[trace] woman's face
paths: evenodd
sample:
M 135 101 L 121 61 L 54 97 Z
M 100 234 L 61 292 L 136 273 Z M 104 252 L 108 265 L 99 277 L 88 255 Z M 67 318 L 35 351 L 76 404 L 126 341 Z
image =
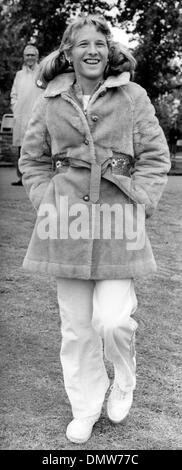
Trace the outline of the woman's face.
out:
M 98 80 L 103 78 L 105 68 L 107 64 L 108 58 L 108 47 L 106 37 L 93 26 L 84 26 L 76 33 L 74 45 L 70 53 L 69 57 L 73 63 L 73 65 L 77 79 Z

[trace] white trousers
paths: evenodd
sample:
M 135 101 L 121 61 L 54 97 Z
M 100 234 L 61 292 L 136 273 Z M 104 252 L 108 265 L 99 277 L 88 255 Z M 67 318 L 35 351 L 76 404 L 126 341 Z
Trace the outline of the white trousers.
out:
M 116 280 L 97 280 L 57 279 L 58 298 L 61 320 L 62 343 L 60 355 L 66 392 L 71 404 L 73 416 L 77 418 L 90 416 L 97 413 L 101 410 L 105 395 L 110 383 L 103 359 L 103 346 L 106 359 L 113 364 L 116 379 L 123 391 L 127 391 L 135 388 L 136 382 L 135 371 L 136 367 L 134 342 L 137 323 L 131 316 L 136 310 L 137 302 L 132 279 Z

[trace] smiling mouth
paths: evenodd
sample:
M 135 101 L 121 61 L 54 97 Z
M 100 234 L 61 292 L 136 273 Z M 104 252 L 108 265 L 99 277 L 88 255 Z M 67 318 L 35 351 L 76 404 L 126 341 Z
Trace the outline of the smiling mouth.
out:
M 96 65 L 101 62 L 100 61 L 99 59 L 98 59 L 86 59 L 83 61 L 87 64 L 92 65 Z

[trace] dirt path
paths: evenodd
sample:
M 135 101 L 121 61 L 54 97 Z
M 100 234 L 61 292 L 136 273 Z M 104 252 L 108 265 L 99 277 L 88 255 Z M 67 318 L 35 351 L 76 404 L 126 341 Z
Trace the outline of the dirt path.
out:
M 55 281 L 38 275 L 32 275 L 22 270 L 21 266 L 34 224 L 35 215 L 22 187 L 12 187 L 10 183 L 16 178 L 14 168 L 0 168 L 1 204 L 1 319 L 1 395 L 2 449 L 95 449 L 116 449 L 181 449 L 182 445 L 180 416 L 181 412 L 182 362 L 181 343 L 182 329 L 181 325 L 182 283 L 182 240 L 180 228 L 182 189 L 182 177 L 171 176 L 157 211 L 148 223 L 148 230 L 159 269 L 155 277 L 136 282 L 136 290 L 139 302 L 139 306 L 136 316 L 139 325 L 137 337 L 137 385 L 133 407 L 125 425 L 114 426 L 108 421 L 104 405 L 100 421 L 96 424 L 93 436 L 86 445 L 79 446 L 69 443 L 65 436 L 66 425 L 71 418 L 69 403 L 64 390 L 62 374 L 59 360 L 60 338 L 60 322 L 56 298 Z M 111 379 L 112 371 L 110 364 L 105 363 Z

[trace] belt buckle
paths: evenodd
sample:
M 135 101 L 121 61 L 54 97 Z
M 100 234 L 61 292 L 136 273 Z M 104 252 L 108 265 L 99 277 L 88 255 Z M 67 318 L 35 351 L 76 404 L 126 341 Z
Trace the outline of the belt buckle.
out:
M 62 158 L 56 158 L 54 161 L 55 169 L 58 173 L 61 169 L 62 170 L 63 167 L 69 166 L 70 163 L 68 158 L 66 157 Z
M 115 175 L 121 175 L 130 176 L 131 163 L 130 156 L 122 154 L 119 154 L 121 155 L 116 157 L 116 156 L 111 159 L 111 163 L 112 173 Z

